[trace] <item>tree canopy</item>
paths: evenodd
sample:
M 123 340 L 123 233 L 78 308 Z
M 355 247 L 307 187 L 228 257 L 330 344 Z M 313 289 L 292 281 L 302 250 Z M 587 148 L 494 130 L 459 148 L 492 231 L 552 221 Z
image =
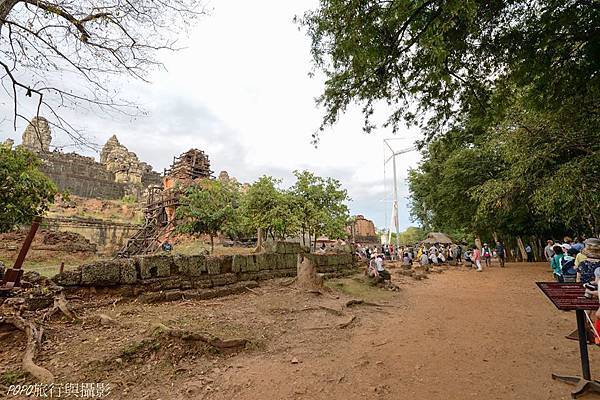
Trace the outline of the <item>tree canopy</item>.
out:
M 306 12 L 298 21 L 312 40 L 312 55 L 316 69 L 322 71 L 326 77 L 325 88 L 318 101 L 325 108 L 324 125 L 333 124 L 352 102 L 362 104 L 366 130 L 374 128 L 371 118 L 375 105 L 384 104 L 391 110 L 385 124 L 397 130 L 402 121 L 421 126 L 429 138 L 463 125 L 472 116 L 489 112 L 491 93 L 497 90 L 499 82 L 507 80 L 529 88 L 524 94 L 538 109 L 554 111 L 563 107 L 565 98 L 570 98 L 588 111 L 597 110 L 597 98 L 591 99 L 586 94 L 598 94 L 600 57 L 599 34 L 600 8 L 591 0 L 493 0 L 387 0 L 321 0 L 317 9 Z
M 312 39 L 312 52 L 316 68 L 326 74 L 325 88 L 319 100 L 325 109 L 323 126 L 334 123 L 352 102 L 362 104 L 367 132 L 375 127 L 372 118 L 376 105 L 390 111 L 384 125 L 397 130 L 403 123 L 420 126 L 425 136 L 421 144 L 423 160 L 409 175 L 412 215 L 428 229 L 468 234 L 553 235 L 560 236 L 565 233 L 598 235 L 600 218 L 599 154 L 600 138 L 600 9 L 594 1 L 523 0 L 499 1 L 466 0 L 392 1 L 360 0 L 355 1 L 321 0 L 318 9 L 307 12 L 299 21 Z
M 350 200 L 346 190 L 342 188 L 340 182 L 332 178 L 322 178 L 308 171 L 293 171 L 297 181 L 291 189 L 295 200 L 295 209 L 299 219 L 302 236 L 308 235 L 309 240 L 316 240 L 320 235 L 325 235 L 331 238 L 338 238 L 347 236 L 345 229 L 349 221 L 349 214 L 346 202 Z
M 54 184 L 38 169 L 40 161 L 35 155 L 20 146 L 14 149 L 9 145 L 0 143 L 0 233 L 8 231 L 21 224 L 29 224 L 34 216 L 42 215 L 54 200 L 57 190 Z
M 220 232 L 235 232 L 239 225 L 239 187 L 229 182 L 225 183 L 217 180 L 203 180 L 198 183 L 189 187 L 181 200 L 181 205 L 177 208 L 176 213 L 181 222 L 177 227 L 180 232 L 209 235 L 211 243 L 211 251 L 214 251 L 214 238 Z

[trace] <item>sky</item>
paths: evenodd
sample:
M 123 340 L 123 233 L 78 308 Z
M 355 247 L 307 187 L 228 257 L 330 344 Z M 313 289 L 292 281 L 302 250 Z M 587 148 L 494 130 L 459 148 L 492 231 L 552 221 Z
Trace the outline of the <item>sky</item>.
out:
M 353 200 L 349 204 L 351 215 L 362 214 L 382 229 L 389 226 L 392 193 L 391 162 L 384 172 L 384 157 L 389 157 L 389 150 L 384 154 L 383 138 L 395 138 L 392 147 L 397 150 L 409 147 L 420 135 L 418 130 L 403 129 L 395 136 L 383 128 L 367 135 L 362 130 L 363 122 L 359 107 L 351 107 L 335 126 L 323 132 L 317 149 L 311 143 L 311 135 L 319 127 L 323 111 L 316 106 L 314 100 L 323 90 L 323 77 L 308 77 L 311 70 L 310 40 L 293 22 L 293 17 L 318 5 L 315 0 L 259 0 L 251 2 L 239 0 L 213 0 L 209 5 L 210 13 L 199 21 L 182 40 L 186 48 L 176 52 L 160 54 L 166 69 L 153 72 L 149 84 L 127 80 L 116 83 L 147 112 L 145 116 L 133 119 L 116 115 L 107 116 L 67 110 L 68 118 L 84 130 L 88 138 L 101 146 L 113 134 L 142 160 L 149 163 L 160 173 L 171 164 L 173 157 L 191 148 L 199 148 L 208 153 L 215 175 L 224 170 L 241 182 L 252 182 L 262 175 L 269 175 L 283 179 L 282 187 L 293 185 L 292 171 L 307 169 L 319 175 L 339 179 Z M 420 155 L 414 151 L 397 157 L 400 230 L 412 225 L 408 209 L 408 189 L 405 181 L 408 169 L 417 165 Z M 20 124 L 14 132 L 10 115 L 0 126 L 0 139 L 13 138 L 18 144 L 25 125 Z M 67 144 L 67 139 L 57 134 L 52 145 Z M 0 104 L 1 113 L 11 114 L 10 104 Z M 83 148 L 77 152 L 98 158 L 98 154 Z

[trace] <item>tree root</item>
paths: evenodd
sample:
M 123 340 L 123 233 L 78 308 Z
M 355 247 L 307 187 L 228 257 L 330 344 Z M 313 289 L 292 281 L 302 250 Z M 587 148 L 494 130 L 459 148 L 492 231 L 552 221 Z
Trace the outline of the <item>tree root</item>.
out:
M 246 286 L 243 288 L 250 292 L 254 294 L 255 295 L 260 296 L 261 294 L 257 291 Z
M 321 306 L 313 307 L 307 307 L 300 309 L 296 310 L 299 311 L 319 311 L 323 310 L 334 314 L 338 316 L 342 316 L 345 314 L 340 310 L 339 310 L 332 308 L 319 305 Z
M 345 304 L 346 307 L 351 307 L 357 305 L 373 306 L 378 307 L 396 307 L 392 305 L 381 304 L 365 301 L 361 299 L 354 299 L 347 301 Z
M 221 350 L 230 350 L 245 347 L 250 341 L 246 339 L 235 339 L 223 340 L 210 334 L 187 331 L 180 329 L 167 327 L 166 325 L 159 323 L 154 323 L 151 328 L 151 332 L 157 332 L 164 333 L 172 337 L 178 338 L 185 341 L 200 341 Z
M 349 320 L 345 322 L 339 323 L 335 325 L 327 326 L 320 326 L 307 328 L 307 330 L 323 330 L 336 328 L 339 329 L 343 329 L 347 327 L 351 324 L 356 320 L 356 316 L 352 315 L 351 315 Z
M 290 286 L 296 282 L 297 278 L 292 278 L 294 279 L 291 279 L 285 282 L 281 282 L 280 285 L 281 286 Z
M 22 361 L 23 369 L 37 379 L 42 383 L 52 383 L 54 380 L 54 376 L 46 369 L 35 364 L 34 359 L 37 352 L 41 344 L 43 333 L 43 328 L 37 326 L 34 322 L 26 320 L 19 316 L 16 315 L 4 318 L 3 323 L 11 325 L 25 333 L 27 338 L 27 343 L 25 352 Z
M 59 311 L 67 317 L 72 320 L 78 320 L 79 318 L 75 316 L 73 312 L 69 308 L 67 301 L 63 292 L 61 290 L 54 298 L 54 305 L 49 311 L 45 313 L 42 319 L 44 321 L 52 316 Z
M 350 319 L 346 322 L 341 323 L 337 325 L 337 328 L 342 329 L 346 328 L 347 327 L 351 324 L 356 320 L 356 316 L 352 315 Z

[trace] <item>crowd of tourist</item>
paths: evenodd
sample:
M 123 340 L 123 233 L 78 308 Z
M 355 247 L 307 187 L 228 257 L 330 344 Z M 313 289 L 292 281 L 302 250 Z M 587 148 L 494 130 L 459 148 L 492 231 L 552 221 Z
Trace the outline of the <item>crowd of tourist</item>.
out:
M 592 238 L 585 240 L 579 238 L 574 240 L 569 237 L 565 237 L 562 242 L 547 240 L 547 244 L 544 250 L 544 256 L 549 263 L 556 282 L 572 282 L 579 281 L 583 283 L 588 283 L 594 280 L 594 272 L 596 268 L 600 267 L 600 239 Z
M 386 260 L 395 261 L 401 261 L 403 266 L 409 266 L 418 263 L 422 265 L 465 265 L 474 268 L 478 271 L 483 271 L 483 266 L 490 267 L 494 258 L 500 266 L 504 267 L 506 259 L 506 252 L 504 247 L 499 241 L 493 248 L 486 243 L 480 249 L 476 246 L 469 247 L 457 244 L 445 244 L 437 243 L 429 245 L 423 244 L 412 246 L 401 246 L 397 248 L 392 244 L 386 244 L 379 246 L 366 246 L 356 245 L 356 255 L 363 260 L 368 260 L 368 266 L 367 273 L 372 276 L 390 276 L 383 266 Z

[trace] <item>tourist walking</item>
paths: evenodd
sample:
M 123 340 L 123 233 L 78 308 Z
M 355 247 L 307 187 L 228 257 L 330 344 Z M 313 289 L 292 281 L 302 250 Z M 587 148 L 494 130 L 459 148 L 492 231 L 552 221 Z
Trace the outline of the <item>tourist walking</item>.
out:
M 471 257 L 471 259 L 474 264 L 473 264 L 476 269 L 477 273 L 482 271 L 481 260 L 481 252 L 479 248 L 475 246 L 474 245 Z
M 488 244 L 486 243 L 484 243 L 482 251 L 485 264 L 486 267 L 490 267 L 491 265 L 491 261 L 492 253 L 490 248 Z
M 532 248 L 528 243 L 525 247 L 525 250 L 527 258 L 527 262 L 530 263 L 534 261 Z
M 500 241 L 497 241 L 495 251 L 496 249 L 496 255 L 497 255 L 500 266 L 500 267 L 504 267 L 505 265 L 506 255 L 504 246 L 502 245 Z
M 564 251 L 562 247 L 558 245 L 553 246 L 554 255 L 551 260 L 550 265 L 552 269 L 555 279 L 559 282 L 564 282 L 562 270 L 562 260 L 564 256 Z

